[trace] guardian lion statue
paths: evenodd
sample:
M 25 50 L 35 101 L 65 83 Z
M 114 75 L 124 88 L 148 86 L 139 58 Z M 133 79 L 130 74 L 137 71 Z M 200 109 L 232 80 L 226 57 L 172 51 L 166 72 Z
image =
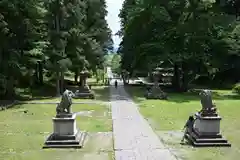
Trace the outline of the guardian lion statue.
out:
M 202 110 L 200 112 L 202 116 L 213 116 L 217 115 L 217 109 L 215 105 L 213 104 L 212 99 L 212 95 L 210 90 L 202 90 L 200 93 L 201 98 Z
M 56 111 L 57 115 L 60 114 L 70 114 L 71 112 L 72 98 L 74 95 L 74 93 L 73 92 L 69 90 L 65 90 L 62 96 L 61 101 L 57 106 Z

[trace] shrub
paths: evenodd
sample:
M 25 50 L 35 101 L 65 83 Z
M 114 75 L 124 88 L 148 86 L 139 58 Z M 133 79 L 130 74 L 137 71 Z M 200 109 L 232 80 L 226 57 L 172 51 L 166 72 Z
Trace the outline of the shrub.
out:
M 240 94 L 240 83 L 236 83 L 238 84 L 235 84 L 232 90 L 234 93 Z

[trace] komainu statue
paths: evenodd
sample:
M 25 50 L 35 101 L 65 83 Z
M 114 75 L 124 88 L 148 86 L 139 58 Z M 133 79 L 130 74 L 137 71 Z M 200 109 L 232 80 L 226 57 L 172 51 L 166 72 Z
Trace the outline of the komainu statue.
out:
M 57 106 L 56 111 L 58 116 L 58 114 L 70 114 L 71 112 L 72 98 L 74 95 L 74 93 L 73 92 L 69 90 L 65 90 L 62 96 L 61 101 Z
M 217 109 L 215 105 L 213 104 L 212 99 L 212 95 L 210 90 L 202 90 L 199 95 L 201 96 L 202 111 L 201 109 L 200 114 L 203 116 L 216 116 L 217 114 Z

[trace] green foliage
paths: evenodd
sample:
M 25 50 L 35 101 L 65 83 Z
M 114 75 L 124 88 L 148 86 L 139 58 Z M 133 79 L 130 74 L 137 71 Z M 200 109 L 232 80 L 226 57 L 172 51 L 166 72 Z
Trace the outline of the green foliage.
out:
M 240 94 L 240 83 L 239 83 L 235 84 L 235 85 L 232 90 L 235 94 L 236 93 Z
M 234 68 L 240 68 L 235 64 L 239 61 L 232 63 L 232 55 L 239 55 L 238 46 L 239 33 L 238 28 L 239 23 L 235 17 L 226 13 L 224 9 L 225 5 L 220 5 L 216 2 L 211 0 L 199 1 L 188 0 L 184 1 L 180 0 L 172 0 L 168 1 L 158 0 L 144 0 L 140 1 L 136 0 L 124 0 L 123 7 L 119 16 L 121 20 L 121 29 L 119 35 L 122 36 L 122 41 L 120 45 L 119 52 L 122 56 L 121 67 L 131 73 L 136 70 L 151 72 L 152 70 L 160 65 L 162 61 L 168 63 L 169 67 L 175 66 L 175 74 L 179 70 L 183 71 L 177 75 L 179 79 L 182 77 L 183 84 L 187 84 L 197 75 L 207 75 L 213 77 L 217 74 Z
M 106 68 L 108 65 L 110 68 L 112 60 L 112 59 L 114 55 L 115 54 L 111 53 L 106 55 L 105 54 L 104 59 L 105 64 Z
M 121 73 L 121 67 L 120 69 L 121 65 L 120 67 L 121 56 L 117 54 L 114 54 L 111 61 L 111 67 L 113 72 L 119 74 Z
M 96 74 L 96 82 L 99 83 L 100 81 L 104 82 L 105 75 L 105 71 L 102 69 L 97 69 Z
M 76 73 L 86 67 L 90 70 L 96 71 L 96 68 L 103 68 L 104 56 L 112 46 L 111 32 L 105 19 L 106 13 L 107 15 L 105 0 L 93 0 L 89 1 L 85 0 L 76 0 L 72 1 L 62 0 L 52 0 L 48 1 L 36 0 L 22 0 L 14 1 L 2 0 L 0 3 L 0 40 L 1 44 L 0 49 L 0 72 L 1 86 L 7 90 L 3 93 L 9 95 L 10 98 L 14 93 L 14 88 L 17 84 L 21 85 L 20 77 L 29 77 L 25 79 L 32 83 L 35 79 L 40 82 L 44 74 L 47 73 L 56 74 L 59 82 L 59 71 L 63 76 L 66 71 L 70 70 Z
M 105 60 L 105 67 L 111 67 L 112 71 L 115 73 L 116 73 L 120 74 L 121 70 L 121 55 L 120 55 L 116 53 L 111 53 L 107 55 L 105 55 L 104 60 L 105 58 L 104 62 Z

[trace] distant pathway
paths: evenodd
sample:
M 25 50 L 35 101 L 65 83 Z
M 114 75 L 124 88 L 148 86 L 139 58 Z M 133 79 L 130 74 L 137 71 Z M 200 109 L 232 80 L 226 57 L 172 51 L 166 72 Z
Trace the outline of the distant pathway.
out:
M 115 156 L 116 160 L 177 160 L 171 153 L 161 142 L 158 137 L 153 131 L 149 124 L 147 122 L 142 116 L 139 112 L 136 104 L 130 99 L 123 86 L 124 85 L 120 85 L 117 90 L 114 86 L 110 86 L 110 97 L 112 109 L 113 129 L 114 144 Z

